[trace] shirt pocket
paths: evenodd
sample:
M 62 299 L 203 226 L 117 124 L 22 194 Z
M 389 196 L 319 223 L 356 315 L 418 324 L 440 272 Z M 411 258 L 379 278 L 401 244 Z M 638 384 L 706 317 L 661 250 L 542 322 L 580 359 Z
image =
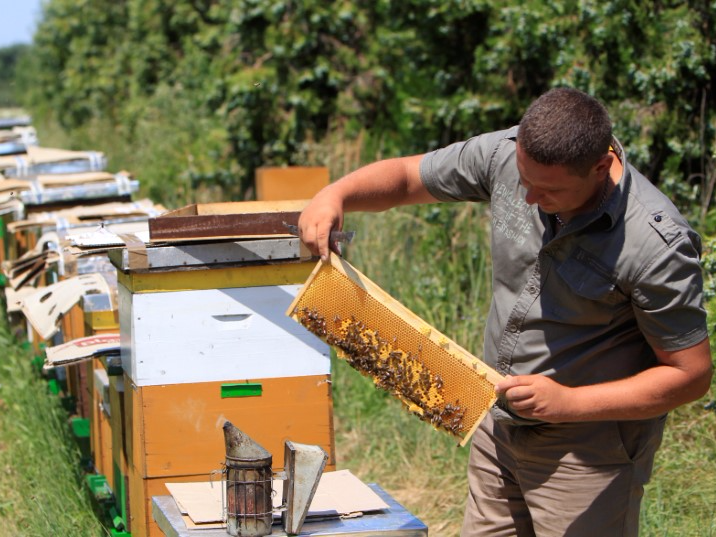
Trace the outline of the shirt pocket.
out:
M 629 307 L 629 299 L 617 288 L 617 274 L 601 263 L 599 259 L 582 249 L 577 249 L 573 254 L 556 267 L 555 292 L 544 295 L 555 297 L 553 304 L 547 304 L 545 309 L 557 316 L 559 321 L 581 325 L 603 325 L 611 323 L 614 318 Z

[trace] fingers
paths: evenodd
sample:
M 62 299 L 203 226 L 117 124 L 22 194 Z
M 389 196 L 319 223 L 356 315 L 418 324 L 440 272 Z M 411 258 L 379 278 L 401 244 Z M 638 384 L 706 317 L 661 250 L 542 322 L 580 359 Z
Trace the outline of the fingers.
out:
M 511 403 L 514 403 L 522 401 L 526 401 L 534 396 L 534 390 L 528 387 L 516 387 L 508 390 L 505 394 L 506 399 Z
M 532 381 L 531 376 L 513 376 L 507 375 L 504 380 L 497 384 L 495 388 L 496 393 L 503 396 L 510 406 L 516 409 L 523 407 L 527 407 L 526 403 L 534 397 L 535 393 Z
M 499 394 L 503 394 L 508 390 L 514 387 L 524 384 L 523 376 L 516 376 L 506 375 L 503 380 L 498 383 L 495 387 L 496 392 Z
M 337 243 L 330 241 L 331 230 L 341 230 L 343 223 L 343 203 L 342 198 L 334 194 L 334 190 L 329 186 L 318 193 L 305 208 L 299 217 L 298 226 L 300 238 L 313 255 L 319 255 L 322 261 L 327 262 L 332 250 L 340 255 L 340 249 Z
M 333 229 L 340 229 L 340 224 L 336 222 L 334 218 L 319 215 L 315 216 L 305 212 L 299 220 L 299 235 L 302 241 L 313 255 L 319 255 L 323 262 L 328 261 L 331 250 L 340 255 L 341 251 L 338 243 L 334 241 L 330 242 L 330 234 Z

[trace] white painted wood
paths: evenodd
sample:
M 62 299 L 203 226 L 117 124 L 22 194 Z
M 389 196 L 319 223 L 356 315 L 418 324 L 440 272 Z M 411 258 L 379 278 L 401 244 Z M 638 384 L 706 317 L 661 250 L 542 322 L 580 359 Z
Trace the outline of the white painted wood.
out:
M 119 301 L 123 368 L 137 386 L 166 384 L 319 375 L 330 374 L 329 347 L 284 313 L 299 290 L 299 285 L 273 286 L 131 294 L 120 284 Z
M 215 266 L 223 264 L 254 263 L 264 261 L 292 260 L 301 258 L 304 253 L 299 238 L 275 238 L 269 239 L 216 242 L 201 244 L 184 244 L 165 246 L 149 246 L 146 250 L 148 268 L 157 269 Z M 128 250 L 124 248 L 110 252 L 109 257 L 117 268 L 125 272 L 130 270 Z M 112 235 L 106 232 L 106 236 Z

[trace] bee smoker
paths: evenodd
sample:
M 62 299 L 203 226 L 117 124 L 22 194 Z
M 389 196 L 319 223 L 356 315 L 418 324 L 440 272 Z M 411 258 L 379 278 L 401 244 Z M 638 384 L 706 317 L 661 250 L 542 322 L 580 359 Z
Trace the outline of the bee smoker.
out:
M 259 537 L 271 534 L 273 517 L 272 498 L 272 455 L 228 421 L 223 425 L 226 452 L 225 473 L 225 499 L 227 527 L 227 533 L 233 536 L 250 537 Z

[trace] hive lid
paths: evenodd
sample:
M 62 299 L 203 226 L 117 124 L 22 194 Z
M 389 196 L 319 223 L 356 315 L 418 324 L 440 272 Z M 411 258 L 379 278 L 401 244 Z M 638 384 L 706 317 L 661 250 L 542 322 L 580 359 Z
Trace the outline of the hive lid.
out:
M 155 242 L 186 240 L 230 238 L 288 235 L 285 223 L 296 225 L 301 212 L 307 204 L 309 200 L 290 200 L 286 201 L 260 201 L 195 204 L 165 213 L 158 217 L 149 219 L 150 241 Z

